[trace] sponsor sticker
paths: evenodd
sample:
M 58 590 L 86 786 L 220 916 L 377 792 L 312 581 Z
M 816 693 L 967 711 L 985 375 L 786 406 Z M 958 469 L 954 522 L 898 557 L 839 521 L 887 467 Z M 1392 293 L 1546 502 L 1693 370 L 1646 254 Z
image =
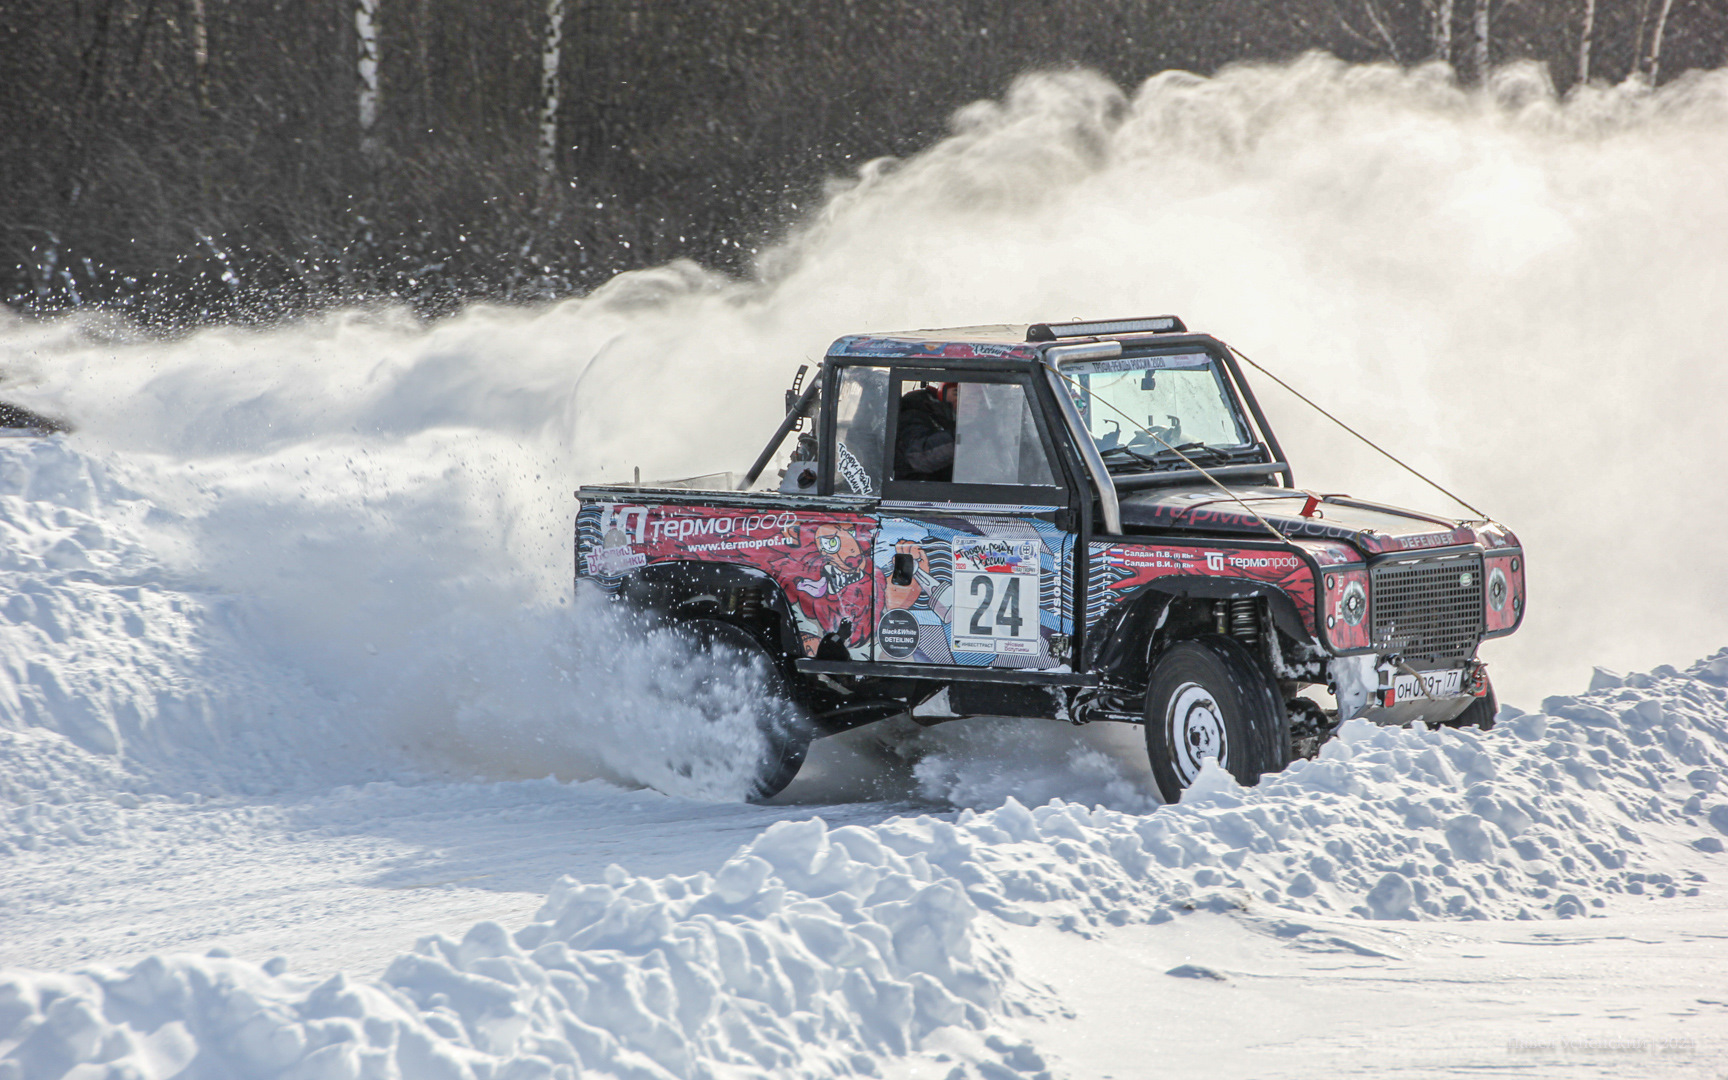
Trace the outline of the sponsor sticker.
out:
M 643 542 L 649 511 L 645 506 L 611 505 L 602 513 L 600 546 L 587 554 L 587 569 L 590 574 L 602 577 L 615 577 L 646 564 L 647 556 L 637 551 L 634 545 Z
M 1036 656 L 1042 653 L 1039 605 L 1041 543 L 1037 540 L 956 535 L 950 540 L 953 565 L 954 601 L 951 608 L 953 651 L 960 652 Z
M 919 626 L 913 616 L 904 609 L 892 609 L 884 613 L 879 623 L 877 641 L 883 652 L 892 658 L 903 658 L 911 655 L 917 647 L 919 639 Z
M 863 466 L 849 449 L 843 441 L 836 440 L 837 462 L 839 472 L 854 494 L 867 495 L 872 492 L 871 478 Z

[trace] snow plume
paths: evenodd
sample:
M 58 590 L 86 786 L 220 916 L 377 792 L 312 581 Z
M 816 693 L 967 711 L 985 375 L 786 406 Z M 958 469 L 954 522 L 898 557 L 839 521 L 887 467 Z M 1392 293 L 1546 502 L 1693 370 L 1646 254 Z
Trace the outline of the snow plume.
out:
M 475 311 L 429 330 L 353 312 L 266 333 L 212 330 L 185 340 L 92 347 L 90 326 L 10 323 L 0 333 L 20 378 L 83 425 L 76 437 L 9 445 L 10 473 L 0 477 L 25 547 L 46 553 L 14 568 L 26 594 L 68 580 L 87 597 L 98 580 L 127 598 L 125 611 L 16 599 L 6 609 L 17 646 L 13 673 L 21 709 L 0 714 L 0 728 L 58 730 L 92 753 L 120 753 L 125 717 L 162 710 L 198 713 L 196 723 L 155 726 L 182 754 L 164 783 L 247 789 L 282 775 L 281 762 L 227 753 L 219 770 L 199 768 L 208 743 L 275 742 L 319 763 L 305 771 L 334 783 L 405 767 L 515 775 L 604 776 L 704 797 L 738 797 L 742 779 L 725 775 L 726 744 L 755 736 L 742 691 L 718 703 L 698 730 L 689 702 L 688 658 L 674 641 L 632 641 L 600 612 L 582 621 L 571 617 L 571 490 L 581 478 L 570 444 L 587 355 L 571 355 L 567 342 L 617 338 L 619 322 L 603 301 L 536 314 Z M 29 705 L 72 677 L 93 684 L 82 700 L 112 697 L 88 723 L 86 706 Z M 156 695 L 147 706 L 122 701 L 131 682 Z M 26 659 L 45 634 L 60 644 L 46 658 Z M 583 328 L 547 340 L 548 330 L 567 317 Z M 269 717 L 251 717 L 247 699 L 265 702 Z M 642 283 L 618 291 L 630 305 Z
M 461 677 L 420 664 L 437 633 L 557 604 L 569 573 L 569 489 L 582 480 L 703 472 L 745 461 L 771 423 L 788 369 L 843 331 L 1169 309 L 1236 342 L 1523 532 L 1532 554 L 1533 610 L 1523 634 L 1492 650 L 1503 689 L 1526 690 L 1575 655 L 1625 665 L 1721 639 L 1722 567 L 1689 565 L 1696 589 L 1666 590 L 1667 561 L 1634 556 L 1722 528 L 1720 501 L 1686 499 L 1712 486 L 1706 411 L 1689 407 L 1724 390 L 1709 316 L 1728 253 L 1728 181 L 1718 167 L 1728 138 L 1728 76 L 1689 77 L 1659 91 L 1593 88 L 1558 102 L 1533 70 L 1508 69 L 1487 94 L 1461 92 L 1437 69 L 1356 68 L 1312 58 L 1286 67 L 1238 68 L 1210 80 L 1166 73 L 1129 94 L 1087 73 L 1036 76 L 955 116 L 955 135 L 896 169 L 872 165 L 795 238 L 763 257 L 764 284 L 734 285 L 684 265 L 623 277 L 589 298 L 528 312 L 478 308 L 427 329 L 385 314 L 339 314 L 267 332 L 212 330 L 173 342 L 136 341 L 105 325 L 8 323 L 0 334 L 13 389 L 25 403 L 67 414 L 80 425 L 79 445 L 120 454 L 127 480 L 184 518 L 185 569 L 210 588 L 256 601 L 255 624 L 276 659 L 305 668 L 315 688 L 396 714 L 415 733 L 463 706 Z M 1307 483 L 1433 505 L 1439 500 L 1263 386 L 1273 418 Z M 1570 594 L 1543 582 L 1591 582 Z
M 1356 721 L 1322 755 L 1248 790 L 1212 767 L 1182 804 L 1142 816 L 1054 801 L 1031 810 L 1017 801 L 949 821 L 926 816 L 831 829 L 819 819 L 776 824 L 710 874 L 643 878 L 613 866 L 599 882 L 561 881 L 529 924 L 513 931 L 487 920 L 461 938 L 426 937 L 375 980 L 299 975 L 222 956 L 156 956 L 123 969 L 88 968 L 74 975 L 0 974 L 0 1067 L 20 1076 L 259 1077 L 666 1077 L 871 1076 L 918 1061 L 954 1077 L 1052 1077 L 1063 1070 L 1008 1032 L 1012 1015 L 1055 1013 L 1062 1005 L 1019 980 L 997 927 L 1046 923 L 1083 936 L 1213 909 L 1267 922 L 1281 938 L 1324 937 L 1303 915 L 1382 920 L 1573 918 L 1692 893 L 1722 856 L 1728 808 L 1719 784 L 1728 764 L 1728 649 L 1682 673 L 1670 668 L 1622 679 L 1602 672 L 1592 693 L 1547 699 L 1542 714 L 1517 715 L 1493 732 L 1377 729 Z
M 961 110 L 952 137 L 906 163 L 875 165 L 837 194 L 802 234 L 766 257 L 775 308 L 821 318 L 825 331 L 1173 312 L 1230 342 L 1441 483 L 1514 528 L 1530 549 L 1531 611 L 1522 633 L 1486 649 L 1505 698 L 1533 699 L 1545 685 L 1587 677 L 1589 662 L 1636 668 L 1715 647 L 1728 636 L 1728 619 L 1715 599 L 1728 591 L 1728 568 L 1708 554 L 1676 561 L 1648 553 L 1700 544 L 1728 528 L 1728 501 L 1716 498 L 1721 439 L 1709 402 L 1728 392 L 1719 321 L 1728 256 L 1728 71 L 1694 74 L 1663 88 L 1590 86 L 1559 100 L 1538 68 L 1507 67 L 1482 91 L 1459 89 L 1444 68 L 1355 67 L 1313 56 L 1289 65 L 1234 67 L 1211 79 L 1166 72 L 1127 92 L 1084 72 L 1025 77 L 1002 99 Z M 1302 485 L 1454 513 L 1464 512 L 1248 370 Z
M 489 715 L 492 746 L 608 727 L 620 717 L 602 697 L 577 714 L 534 676 L 512 697 L 529 658 L 567 651 L 572 488 L 585 481 L 682 476 L 744 466 L 773 426 L 790 372 L 843 332 L 1172 310 L 1233 342 L 1520 532 L 1530 551 L 1532 612 L 1520 635 L 1487 647 L 1504 700 L 1529 702 L 1545 685 L 1582 678 L 1585 660 L 1630 668 L 1713 646 L 1728 636 L 1721 561 L 1653 556 L 1726 530 L 1708 402 L 1728 392 L 1715 326 L 1728 242 L 1728 73 L 1693 74 L 1660 89 L 1590 87 L 1558 100 L 1534 68 L 1506 68 L 1485 92 L 1460 90 L 1441 68 L 1355 67 L 1311 57 L 1285 66 L 1235 67 L 1211 79 L 1166 72 L 1127 92 L 1088 72 L 1035 75 L 955 115 L 953 135 L 904 163 L 874 163 L 843 185 L 797 234 L 762 256 L 759 280 L 734 283 L 684 263 L 621 277 L 586 298 L 522 311 L 479 306 L 427 327 L 391 310 L 336 313 L 268 330 L 211 329 L 172 341 L 145 340 L 101 319 L 0 323 L 7 396 L 80 426 L 68 441 L 160 512 L 138 538 L 193 590 L 229 601 L 266 656 L 380 740 L 462 769 L 475 751 L 461 718 Z M 1442 509 L 1446 501 L 1255 378 L 1303 484 Z M 566 753 L 561 773 L 607 773 L 613 766 Z

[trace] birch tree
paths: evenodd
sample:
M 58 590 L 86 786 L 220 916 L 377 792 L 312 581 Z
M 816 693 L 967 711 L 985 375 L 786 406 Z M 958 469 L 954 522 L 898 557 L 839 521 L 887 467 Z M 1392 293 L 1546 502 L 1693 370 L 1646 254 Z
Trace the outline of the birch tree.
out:
M 209 48 L 208 27 L 205 0 L 191 0 L 191 30 L 195 93 L 199 106 L 206 109 L 210 107 L 208 79 Z
M 1475 0 L 1473 16 L 1475 78 L 1479 84 L 1486 84 L 1489 75 L 1490 55 L 1490 8 L 1491 0 Z
M 547 25 L 542 54 L 542 67 L 540 93 L 542 105 L 540 114 L 538 163 L 549 184 L 555 170 L 559 103 L 559 75 L 565 0 L 546 0 Z
M 1450 63 L 1452 57 L 1452 42 L 1454 11 L 1454 0 L 1433 0 L 1431 7 L 1432 13 L 1431 44 L 1433 58 Z
M 1658 16 L 1652 33 L 1646 68 L 1648 82 L 1652 87 L 1658 83 L 1660 59 L 1666 25 L 1674 0 L 1662 0 Z
M 1596 0 L 1584 0 L 1584 8 L 1582 17 L 1578 58 L 1578 66 L 1577 83 L 1587 83 L 1590 75 L 1596 8 Z
M 375 128 L 380 106 L 380 54 L 377 29 L 377 12 L 379 0 L 356 0 L 355 23 L 357 46 L 358 103 L 358 120 L 361 133 L 361 149 L 369 154 L 378 149 Z

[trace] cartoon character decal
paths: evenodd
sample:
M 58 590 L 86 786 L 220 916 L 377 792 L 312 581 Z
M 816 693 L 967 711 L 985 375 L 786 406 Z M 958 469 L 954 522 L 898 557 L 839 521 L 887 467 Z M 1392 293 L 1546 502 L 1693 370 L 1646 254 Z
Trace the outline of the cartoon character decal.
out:
M 847 648 L 867 648 L 872 636 L 874 598 L 883 588 L 882 575 L 868 556 L 870 528 L 866 524 L 862 541 L 858 525 L 831 521 L 796 526 L 796 542 L 784 551 L 771 556 L 764 568 L 784 586 L 799 618 L 799 632 L 807 656 L 815 656 L 823 636 L 834 633 Z

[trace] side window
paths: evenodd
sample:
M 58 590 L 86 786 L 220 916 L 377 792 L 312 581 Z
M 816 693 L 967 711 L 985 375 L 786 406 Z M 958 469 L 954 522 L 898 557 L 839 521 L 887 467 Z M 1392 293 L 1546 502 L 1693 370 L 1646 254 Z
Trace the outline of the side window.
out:
M 834 492 L 876 496 L 881 490 L 884 454 L 884 437 L 890 381 L 886 369 L 864 367 L 846 367 L 839 370 L 839 387 L 835 398 Z
M 909 389 L 900 398 L 893 480 L 1005 486 L 1055 486 L 1054 474 L 1024 386 L 1018 383 L 971 382 L 932 383 Z
M 956 432 L 953 483 L 1055 486 L 1054 478 L 1022 384 L 960 383 L 956 409 Z

